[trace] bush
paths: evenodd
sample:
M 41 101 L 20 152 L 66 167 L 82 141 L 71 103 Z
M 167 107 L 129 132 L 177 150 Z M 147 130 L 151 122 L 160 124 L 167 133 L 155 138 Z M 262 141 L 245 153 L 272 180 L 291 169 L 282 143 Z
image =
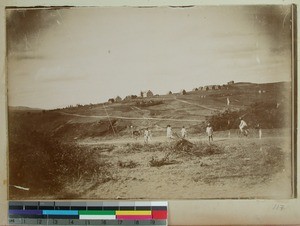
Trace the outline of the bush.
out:
M 22 120 L 19 125 L 16 120 L 9 128 L 9 176 L 10 184 L 31 188 L 26 195 L 34 196 L 40 193 L 43 195 L 54 195 L 59 193 L 67 183 L 77 181 L 83 178 L 86 180 L 96 180 L 102 183 L 106 181 L 110 178 L 106 163 L 98 160 L 98 151 L 93 151 L 83 150 L 79 147 L 73 144 L 64 144 L 60 142 L 54 137 L 35 130 L 34 130 Z M 10 198 L 27 198 L 19 191 L 11 187 L 10 194 Z
M 215 131 L 226 130 L 230 129 L 237 128 L 240 122 L 238 118 L 242 116 L 246 121 L 249 128 L 255 128 L 259 124 L 261 128 L 269 129 L 278 128 L 283 128 L 289 126 L 289 110 L 283 106 L 277 107 L 277 102 L 258 102 L 260 103 L 255 103 L 249 106 L 248 108 L 234 111 L 228 110 L 216 114 L 211 116 L 206 117 L 206 123 L 210 123 Z
M 136 104 L 136 106 L 141 107 L 146 107 L 158 105 L 163 104 L 163 101 L 153 100 L 146 101 L 144 100 L 140 100 L 142 101 L 137 101 Z
M 138 163 L 135 162 L 131 160 L 127 162 L 119 161 L 118 162 L 118 166 L 121 168 L 134 168 L 138 166 Z
M 190 142 L 185 139 L 181 139 L 175 143 L 174 148 L 177 151 L 190 151 L 194 146 L 194 144 Z
M 201 157 L 204 156 L 208 156 L 212 155 L 221 154 L 223 153 L 223 148 L 217 145 L 204 142 L 201 142 L 194 144 L 190 142 L 183 139 L 182 140 L 177 142 L 174 147 L 174 151 L 181 154 L 186 155 Z
M 152 157 L 150 161 L 149 160 L 149 165 L 152 167 L 161 167 L 161 166 L 174 164 L 177 162 L 173 160 L 171 160 L 169 159 L 169 155 L 171 154 L 166 154 L 165 157 L 164 157 L 160 159 L 156 157 Z
M 200 143 L 192 150 L 192 154 L 198 157 L 214 155 L 221 154 L 223 153 L 223 149 L 220 147 L 214 144 Z

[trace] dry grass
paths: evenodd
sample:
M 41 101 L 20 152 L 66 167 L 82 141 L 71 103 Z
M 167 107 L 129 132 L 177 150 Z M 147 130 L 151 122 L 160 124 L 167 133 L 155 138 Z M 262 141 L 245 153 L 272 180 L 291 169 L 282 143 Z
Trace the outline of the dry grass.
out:
M 136 162 L 131 160 L 129 161 L 118 161 L 118 166 L 121 168 L 131 168 L 129 169 L 136 168 L 139 164 Z
M 170 154 L 166 154 L 163 158 L 154 157 L 154 155 L 149 162 L 149 166 L 152 167 L 160 167 L 166 165 L 176 164 L 176 161 L 174 160 L 170 160 L 169 158 Z

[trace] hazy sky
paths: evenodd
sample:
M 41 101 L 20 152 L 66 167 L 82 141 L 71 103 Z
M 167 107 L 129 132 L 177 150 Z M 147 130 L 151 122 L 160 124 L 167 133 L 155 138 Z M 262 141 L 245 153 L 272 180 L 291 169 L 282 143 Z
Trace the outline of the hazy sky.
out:
M 138 94 L 142 90 L 151 90 L 155 93 L 164 94 L 170 91 L 177 92 L 183 88 L 190 90 L 195 87 L 212 84 L 223 84 L 230 80 L 262 83 L 291 80 L 291 15 L 289 6 L 223 6 L 203 7 L 173 8 L 168 7 L 148 8 L 119 7 L 113 8 L 76 8 L 52 10 L 47 9 L 23 10 L 7 10 L 7 29 L 9 106 L 22 106 L 37 107 L 46 109 L 78 104 L 98 103 L 119 95 L 123 97 L 130 94 Z

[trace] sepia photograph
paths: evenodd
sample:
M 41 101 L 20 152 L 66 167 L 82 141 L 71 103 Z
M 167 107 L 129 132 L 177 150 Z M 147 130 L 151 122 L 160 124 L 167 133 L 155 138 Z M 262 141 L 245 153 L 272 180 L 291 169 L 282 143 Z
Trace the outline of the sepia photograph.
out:
M 290 199 L 295 196 L 294 169 L 295 144 L 294 129 L 294 95 L 295 83 L 293 62 L 295 57 L 293 14 L 293 5 L 252 5 L 230 6 L 216 6 L 164 7 L 83 7 L 6 8 L 6 55 L 8 110 L 8 150 L 9 200 L 65 199 L 140 200 L 261 199 Z

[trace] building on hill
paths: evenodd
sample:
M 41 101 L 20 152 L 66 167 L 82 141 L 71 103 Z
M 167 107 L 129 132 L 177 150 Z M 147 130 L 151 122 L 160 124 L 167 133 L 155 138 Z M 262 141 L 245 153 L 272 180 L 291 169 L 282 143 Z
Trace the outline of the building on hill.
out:
M 224 84 L 224 85 L 221 86 L 221 89 L 228 89 L 228 86 Z
M 219 85 L 215 85 L 215 90 L 220 90 L 221 88 L 221 86 Z
M 114 101 L 115 102 L 121 102 L 122 100 L 123 99 L 119 96 L 117 96 Z
M 154 95 L 152 91 L 150 90 L 146 91 L 141 91 L 141 97 L 145 97 L 143 98 L 148 97 L 153 97 Z
M 128 101 L 132 99 L 131 96 L 132 95 L 128 95 L 122 100 L 127 101 Z
M 110 98 L 109 100 L 108 98 L 108 103 L 114 103 L 116 101 L 112 98 Z
M 235 84 L 234 83 L 234 81 L 230 81 L 226 84 L 231 85 Z
M 181 95 L 186 95 L 187 93 L 185 89 L 182 89 L 180 92 Z
M 208 87 L 208 90 L 214 90 L 215 88 L 215 86 L 214 85 L 210 85 L 206 87 Z
M 147 93 L 147 97 L 153 97 L 154 95 L 152 91 L 148 90 Z
M 208 86 L 204 86 L 203 89 L 203 90 L 208 91 L 209 89 L 209 87 Z
M 139 96 L 136 95 L 128 95 L 123 99 L 126 101 L 130 100 L 135 99 Z

